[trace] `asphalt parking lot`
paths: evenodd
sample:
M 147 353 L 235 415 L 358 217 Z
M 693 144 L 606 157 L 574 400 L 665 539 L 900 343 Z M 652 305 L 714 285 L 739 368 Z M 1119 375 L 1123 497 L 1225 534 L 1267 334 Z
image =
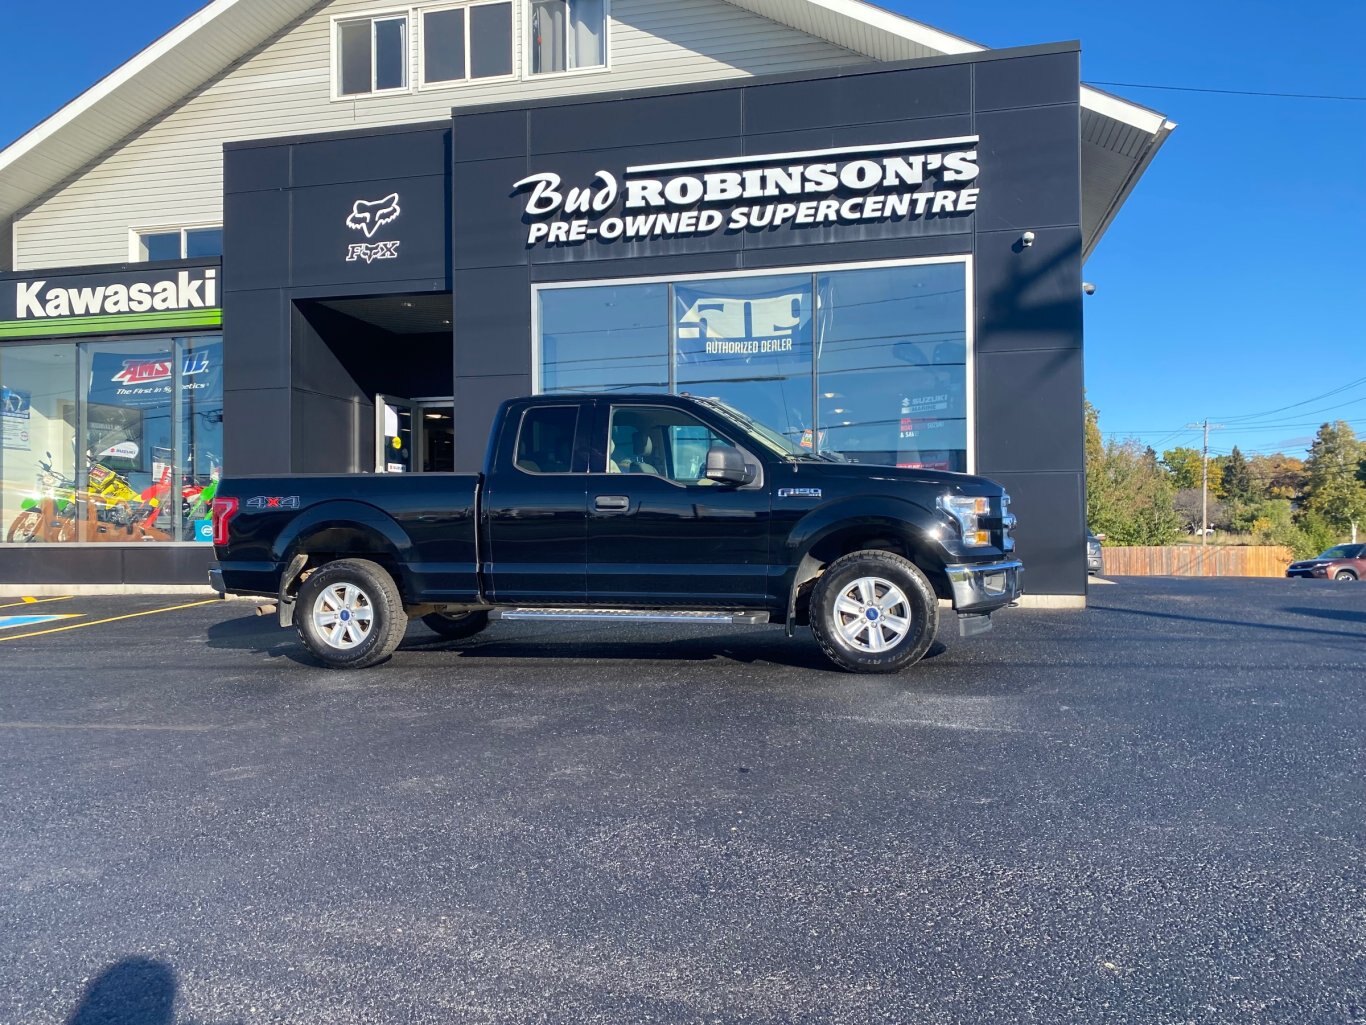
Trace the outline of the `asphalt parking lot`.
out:
M 241 601 L 189 605 L 189 598 L 81 598 L 0 609 L 0 614 L 73 617 L 0 628 L 0 1023 L 684 1022 L 1213 1022 L 1358 1023 L 1366 1021 L 1366 586 L 1278 580 L 1128 580 L 1095 589 L 1086 612 L 1006 611 L 989 637 L 937 646 L 923 664 L 897 677 L 854 677 L 829 670 L 808 634 L 789 643 L 779 630 L 499 624 L 469 643 L 443 645 L 417 624 L 390 665 L 350 675 L 312 669 L 295 639 Z

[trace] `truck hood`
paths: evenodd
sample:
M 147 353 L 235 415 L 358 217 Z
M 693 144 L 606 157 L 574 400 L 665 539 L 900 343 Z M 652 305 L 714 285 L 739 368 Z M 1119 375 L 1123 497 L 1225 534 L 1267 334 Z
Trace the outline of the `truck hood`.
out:
M 927 469 L 813 460 L 800 460 L 792 464 L 796 469 L 794 476 L 799 477 L 804 483 L 824 480 L 861 481 L 874 486 L 880 482 L 896 487 L 911 483 L 918 483 L 942 492 L 954 492 L 965 495 L 990 497 L 1002 494 L 1005 488 L 987 477 L 963 473 Z

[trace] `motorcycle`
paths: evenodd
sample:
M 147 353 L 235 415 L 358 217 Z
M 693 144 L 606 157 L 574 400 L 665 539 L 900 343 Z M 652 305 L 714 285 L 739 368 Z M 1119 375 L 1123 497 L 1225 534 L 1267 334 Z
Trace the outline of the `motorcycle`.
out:
M 89 534 L 86 540 L 125 540 L 132 536 L 142 540 L 170 539 L 163 531 L 151 533 L 142 526 L 149 515 L 144 497 L 133 489 L 127 479 L 102 463 L 93 460 L 88 467 L 86 486 L 83 491 L 77 488 L 76 482 L 52 466 L 50 451 L 45 462 L 40 460 L 35 492 L 21 503 L 20 511 L 7 531 L 6 540 L 12 543 L 41 542 L 70 542 L 78 539 L 79 527 L 77 519 L 79 506 L 84 501 Z M 151 515 L 155 515 L 156 504 L 152 504 Z

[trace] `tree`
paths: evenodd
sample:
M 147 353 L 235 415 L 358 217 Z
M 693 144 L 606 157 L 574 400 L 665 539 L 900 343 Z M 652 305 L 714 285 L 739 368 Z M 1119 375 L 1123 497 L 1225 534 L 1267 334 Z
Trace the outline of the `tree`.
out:
M 1342 533 L 1352 530 L 1366 518 L 1366 485 L 1361 478 L 1362 463 L 1366 456 L 1366 451 L 1346 421 L 1339 420 L 1332 424 L 1326 423 L 1321 426 L 1313 443 L 1305 467 L 1306 476 L 1305 507 Z
M 1120 545 L 1163 545 L 1175 540 L 1180 530 L 1180 520 L 1173 507 L 1173 492 L 1169 476 L 1158 463 L 1156 454 L 1131 440 L 1121 443 L 1112 441 L 1101 449 L 1088 469 L 1087 489 L 1089 522 L 1093 530 L 1107 535 L 1107 541 Z
M 1253 483 L 1249 465 L 1236 445 L 1221 467 L 1220 495 L 1224 498 L 1237 502 L 1246 502 L 1253 497 Z
M 1252 484 L 1256 493 L 1268 499 L 1286 499 L 1294 501 L 1301 497 L 1305 484 L 1304 460 L 1280 453 L 1269 455 L 1258 455 L 1249 459 L 1249 468 Z
M 1178 491 L 1201 487 L 1201 468 L 1202 456 L 1200 451 L 1189 447 L 1177 447 L 1165 451 L 1162 456 L 1162 463 L 1171 475 L 1174 488 Z

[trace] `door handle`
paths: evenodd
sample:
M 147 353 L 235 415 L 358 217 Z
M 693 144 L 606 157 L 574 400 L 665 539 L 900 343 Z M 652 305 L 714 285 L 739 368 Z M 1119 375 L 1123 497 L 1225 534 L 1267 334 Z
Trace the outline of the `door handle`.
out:
M 627 496 L 596 496 L 594 503 L 595 509 L 602 511 L 625 511 L 629 509 L 629 500 Z

